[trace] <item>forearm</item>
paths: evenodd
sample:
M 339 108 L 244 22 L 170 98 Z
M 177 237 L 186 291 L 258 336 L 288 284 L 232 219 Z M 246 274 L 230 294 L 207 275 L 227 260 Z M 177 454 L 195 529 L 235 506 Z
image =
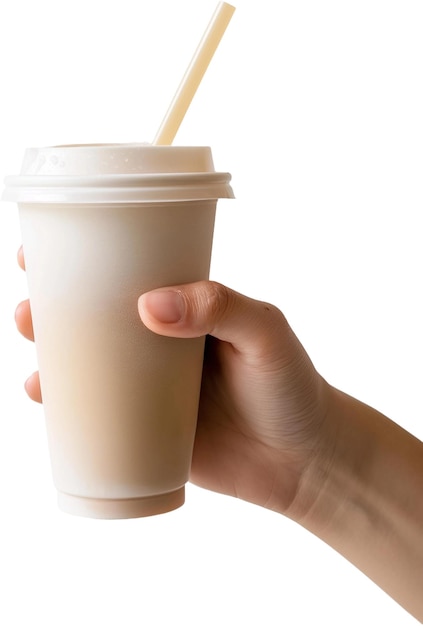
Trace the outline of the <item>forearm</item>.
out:
M 318 452 L 305 473 L 297 496 L 289 513 L 298 522 L 319 537 L 345 557 L 419 620 L 423 622 L 423 443 L 370 407 L 332 388 L 327 427 L 330 434 L 327 439 L 325 451 Z

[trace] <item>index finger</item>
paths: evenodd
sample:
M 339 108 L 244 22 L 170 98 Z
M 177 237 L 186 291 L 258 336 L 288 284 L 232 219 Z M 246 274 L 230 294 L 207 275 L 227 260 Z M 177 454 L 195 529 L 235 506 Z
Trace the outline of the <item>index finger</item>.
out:
M 25 270 L 25 263 L 23 251 L 23 246 L 21 245 L 18 251 L 17 256 L 18 263 L 21 268 L 21 269 Z

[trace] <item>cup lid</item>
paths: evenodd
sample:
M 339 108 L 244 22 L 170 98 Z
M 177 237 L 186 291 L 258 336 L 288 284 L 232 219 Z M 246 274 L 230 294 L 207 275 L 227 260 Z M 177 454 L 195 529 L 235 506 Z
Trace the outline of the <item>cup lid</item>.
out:
M 199 146 L 152 146 L 148 144 L 84 144 L 26 149 L 20 175 L 6 177 L 2 200 L 24 203 L 124 203 L 197 200 L 205 199 L 234 198 L 230 184 L 231 174 L 215 172 L 210 148 Z

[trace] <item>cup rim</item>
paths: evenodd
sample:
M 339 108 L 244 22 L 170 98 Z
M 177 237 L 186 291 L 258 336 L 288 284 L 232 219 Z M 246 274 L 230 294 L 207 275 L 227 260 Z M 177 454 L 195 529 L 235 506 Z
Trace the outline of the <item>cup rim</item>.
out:
M 195 173 L 116 174 L 81 176 L 29 175 L 9 176 L 4 179 L 5 186 L 2 196 L 2 200 L 28 204 L 95 203 L 131 203 L 180 201 L 234 198 L 234 194 L 230 184 L 232 174 L 220 172 L 193 172 Z

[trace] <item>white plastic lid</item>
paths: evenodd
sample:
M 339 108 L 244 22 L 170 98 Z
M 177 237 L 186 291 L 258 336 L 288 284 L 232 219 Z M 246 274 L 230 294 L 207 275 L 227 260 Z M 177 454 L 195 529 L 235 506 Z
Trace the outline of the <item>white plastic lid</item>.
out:
M 148 144 L 86 144 L 26 149 L 20 175 L 6 177 L 2 200 L 24 203 L 127 203 L 233 198 L 234 194 L 230 184 L 231 174 L 215 172 L 210 147 L 187 146 L 152 146 Z

